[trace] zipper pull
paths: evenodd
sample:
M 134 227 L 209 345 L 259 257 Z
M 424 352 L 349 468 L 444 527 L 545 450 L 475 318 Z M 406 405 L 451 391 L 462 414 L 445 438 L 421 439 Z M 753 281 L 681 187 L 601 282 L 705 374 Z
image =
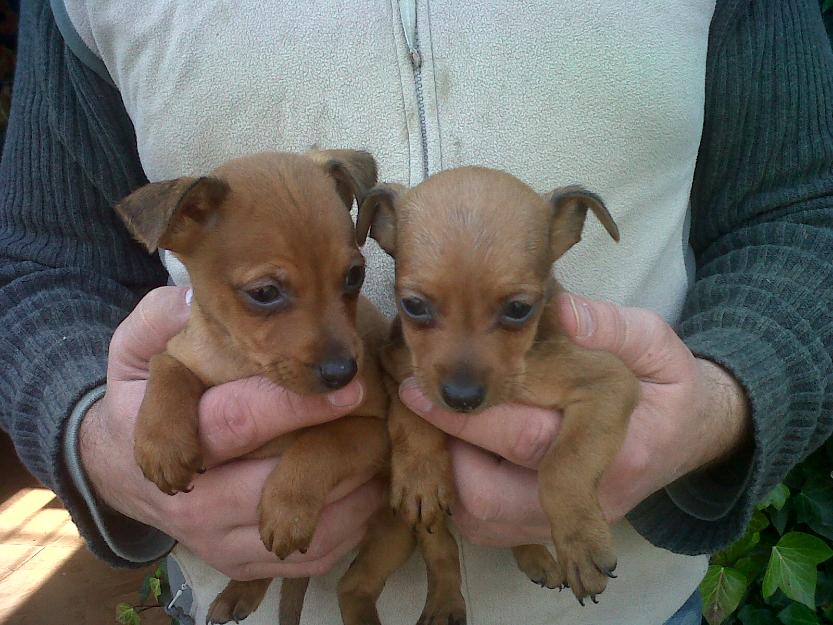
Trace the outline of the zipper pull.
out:
M 399 0 L 400 17 L 406 44 L 408 48 L 411 63 L 414 69 L 420 69 L 422 61 L 421 55 L 418 49 L 417 38 L 417 15 L 416 0 Z
M 172 610 L 175 602 L 183 593 L 187 589 L 187 585 L 183 582 L 180 587 L 177 591 L 168 605 L 166 610 Z

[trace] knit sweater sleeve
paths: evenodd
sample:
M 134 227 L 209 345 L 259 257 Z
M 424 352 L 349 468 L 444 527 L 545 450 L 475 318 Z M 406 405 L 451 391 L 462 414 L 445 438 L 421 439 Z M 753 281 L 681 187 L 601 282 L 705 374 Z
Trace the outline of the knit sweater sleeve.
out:
M 158 260 L 147 255 L 134 243 L 112 213 L 111 204 L 145 181 L 138 158 L 133 130 L 118 94 L 67 50 L 46 2 L 26 2 L 21 9 L 18 60 L 12 108 L 0 170 L 0 371 L 0 426 L 12 437 L 15 449 L 29 470 L 60 497 L 93 551 L 114 564 L 130 564 L 110 551 L 71 477 L 63 447 L 66 424 L 80 400 L 105 383 L 108 343 L 115 328 L 147 289 L 164 283 L 165 274 Z M 138 541 L 154 530 L 122 518 L 117 531 Z
M 756 504 L 797 464 L 824 441 L 833 431 L 833 137 L 833 57 L 816 0 L 734 0 L 718 3 L 712 25 L 706 77 L 706 103 L 704 129 L 692 193 L 692 245 L 697 261 L 696 280 L 686 302 L 678 331 L 694 354 L 718 363 L 734 375 L 745 390 L 753 422 L 752 443 L 724 464 L 686 477 L 648 499 L 629 516 L 636 528 L 652 542 L 680 553 L 713 552 L 742 534 Z

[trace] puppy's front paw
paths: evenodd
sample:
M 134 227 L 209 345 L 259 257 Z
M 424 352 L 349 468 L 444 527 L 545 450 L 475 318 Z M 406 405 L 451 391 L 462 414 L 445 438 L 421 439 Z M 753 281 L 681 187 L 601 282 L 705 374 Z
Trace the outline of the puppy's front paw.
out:
M 312 540 L 321 510 L 321 506 L 300 496 L 292 496 L 277 489 L 265 488 L 259 506 L 259 526 L 261 538 L 266 548 L 282 560 L 294 552 L 306 553 Z
M 203 470 L 203 460 L 198 440 L 194 437 L 182 435 L 163 438 L 157 435 L 151 438 L 137 434 L 134 447 L 134 457 L 144 476 L 155 484 L 161 491 L 171 495 L 181 492 L 189 492 L 191 488 L 190 484 L 195 473 Z
M 616 577 L 613 573 L 616 567 L 616 556 L 612 543 L 610 528 L 599 512 L 591 516 L 574 518 L 566 523 L 563 514 L 560 518 L 558 526 L 553 525 L 553 534 L 558 562 L 560 566 L 567 584 L 582 605 L 588 596 L 596 603 L 596 596 L 604 591 L 609 578 Z
M 454 501 L 454 487 L 451 467 L 446 453 L 438 457 L 421 458 L 399 455 L 393 458 L 391 476 L 391 506 L 410 527 L 423 527 L 429 530 L 439 522 L 443 514 L 451 514 L 451 507 Z

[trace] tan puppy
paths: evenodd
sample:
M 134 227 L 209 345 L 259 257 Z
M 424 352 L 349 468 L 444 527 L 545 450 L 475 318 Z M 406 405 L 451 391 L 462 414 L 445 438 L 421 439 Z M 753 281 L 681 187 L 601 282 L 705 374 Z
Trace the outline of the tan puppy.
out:
M 376 165 L 369 153 L 352 151 L 316 151 L 303 155 L 264 153 L 228 162 L 203 178 L 186 178 L 150 184 L 130 195 L 115 208 L 136 238 L 152 252 L 160 246 L 175 252 L 189 270 L 194 296 L 188 325 L 150 363 L 150 377 L 138 417 L 135 436 L 135 457 L 145 476 L 166 493 L 188 492 L 194 473 L 204 470 L 198 432 L 199 399 L 208 387 L 258 374 L 298 394 L 324 393 L 345 386 L 358 376 L 366 390 L 364 402 L 351 416 L 282 436 L 249 455 L 256 458 L 282 454 L 281 461 L 266 482 L 259 507 L 260 529 L 264 544 L 280 558 L 308 548 L 327 494 L 340 482 L 352 476 L 375 473 L 387 465 L 389 447 L 385 423 L 388 401 L 382 387 L 376 353 L 387 331 L 384 319 L 359 293 L 364 277 L 364 260 L 358 248 L 348 208 L 376 183 Z M 257 608 L 271 580 L 231 582 L 210 608 L 209 622 L 240 621 Z M 298 622 L 307 579 L 284 583 L 281 605 L 282 625 Z
M 396 396 L 399 382 L 412 375 L 434 403 L 456 411 L 475 412 L 507 401 L 563 410 L 563 421 L 557 441 L 544 457 L 539 470 L 539 498 L 550 521 L 557 562 L 542 545 L 525 545 L 512 550 L 521 569 L 535 582 L 550 588 L 567 584 L 581 602 L 602 592 L 616 565 L 610 530 L 595 495 L 599 479 L 621 446 L 630 415 L 638 400 L 638 382 L 624 364 L 611 354 L 581 349 L 561 334 L 554 296 L 561 290 L 551 273 L 552 264 L 580 239 L 587 211 L 591 209 L 612 237 L 618 241 L 618 231 L 601 198 L 578 187 L 557 189 L 545 199 L 507 173 L 472 166 L 441 172 L 411 190 L 384 184 L 371 191 L 360 209 L 357 235 L 361 244 L 369 232 L 396 261 L 396 288 L 400 314 L 394 325 L 391 345 L 383 353 L 383 365 L 390 378 L 392 404 L 388 422 L 392 447 L 391 503 L 408 525 L 432 530 L 421 539 L 429 570 L 429 600 L 420 623 L 460 622 L 459 571 L 437 571 L 441 566 L 456 566 L 456 545 L 449 548 L 444 519 L 455 498 L 445 434 L 408 410 Z M 370 612 L 369 601 L 375 602 L 384 579 L 414 548 L 392 521 L 365 545 L 353 569 L 343 581 L 341 601 L 349 624 L 363 622 L 353 615 Z M 400 551 L 374 549 L 371 540 L 401 545 Z M 426 553 L 425 536 L 435 548 Z

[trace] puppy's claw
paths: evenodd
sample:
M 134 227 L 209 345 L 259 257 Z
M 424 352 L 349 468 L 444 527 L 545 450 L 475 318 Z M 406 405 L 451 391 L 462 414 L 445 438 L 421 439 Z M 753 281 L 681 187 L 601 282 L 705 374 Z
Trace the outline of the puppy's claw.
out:
M 591 600 L 594 604 L 598 604 L 599 603 L 595 594 L 591 594 L 590 596 Z
M 203 466 L 196 470 L 196 472 L 200 474 L 204 474 L 207 470 L 207 468 Z
M 194 490 L 193 489 L 194 487 L 193 484 L 190 485 L 181 492 L 185 493 L 189 493 Z
M 585 607 L 585 604 L 583 598 L 577 598 L 579 603 L 582 607 Z

